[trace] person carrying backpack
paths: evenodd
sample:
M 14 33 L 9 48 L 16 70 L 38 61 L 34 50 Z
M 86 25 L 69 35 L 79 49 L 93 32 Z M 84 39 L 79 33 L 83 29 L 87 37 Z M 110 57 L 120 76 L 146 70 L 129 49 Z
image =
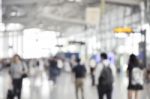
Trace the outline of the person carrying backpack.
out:
M 140 92 L 143 88 L 144 80 L 144 71 L 141 66 L 140 67 L 139 61 L 136 55 L 132 54 L 131 54 L 129 58 L 128 66 L 127 70 L 128 76 L 128 82 L 129 80 L 128 87 L 128 99 L 133 99 L 133 97 L 135 97 L 134 99 L 140 99 L 139 96 L 140 98 L 139 94 L 140 96 Z
M 110 62 L 108 60 L 107 54 L 105 53 L 101 53 L 101 64 L 100 62 L 96 68 L 95 73 L 95 83 L 97 86 L 98 93 L 99 97 L 99 99 L 104 99 L 104 95 L 106 95 L 107 99 L 112 99 L 113 84 L 115 76 L 115 72 L 116 72 L 114 65 L 110 64 Z
M 75 81 L 76 95 L 76 99 L 80 99 L 78 97 L 79 88 L 81 91 L 82 99 L 84 99 L 84 87 L 83 89 L 84 85 L 84 79 L 86 75 L 86 70 L 85 66 L 80 64 L 80 59 L 78 58 L 74 61 L 76 61 L 76 65 L 73 69 L 73 72 L 75 76 Z

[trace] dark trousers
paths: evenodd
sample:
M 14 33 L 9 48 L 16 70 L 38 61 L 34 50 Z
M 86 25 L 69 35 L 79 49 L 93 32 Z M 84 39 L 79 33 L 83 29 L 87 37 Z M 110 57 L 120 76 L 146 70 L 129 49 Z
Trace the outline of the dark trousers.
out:
M 94 70 L 96 69 L 91 67 L 90 69 L 91 73 L 92 85 L 93 87 L 95 84 L 95 79 Z
M 99 99 L 104 99 L 104 95 L 106 95 L 107 99 L 112 99 L 112 88 L 108 88 L 108 87 L 107 85 L 105 89 L 104 86 L 97 86 L 98 91 Z
M 21 99 L 21 95 L 22 85 L 22 78 L 18 79 L 13 79 L 13 88 L 14 96 L 17 96 L 18 99 Z
M 95 78 L 94 74 L 91 74 L 92 84 L 93 87 L 95 84 Z

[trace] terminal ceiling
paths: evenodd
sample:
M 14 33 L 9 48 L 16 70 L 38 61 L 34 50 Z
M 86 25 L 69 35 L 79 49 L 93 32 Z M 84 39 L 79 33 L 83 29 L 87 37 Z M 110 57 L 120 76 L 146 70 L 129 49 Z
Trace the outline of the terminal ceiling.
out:
M 57 31 L 62 32 L 66 31 L 68 28 L 76 27 L 80 27 L 83 29 L 85 29 L 86 25 L 87 25 L 85 21 L 85 12 L 87 7 L 99 7 L 100 3 L 101 0 L 2 0 L 3 14 L 3 22 L 7 24 L 8 23 L 19 23 L 23 24 L 25 28 L 41 28 L 47 30 L 53 30 Z M 105 0 L 106 2 L 106 12 L 110 10 L 111 9 L 115 8 L 118 6 L 131 6 L 129 7 L 139 6 L 141 0 Z

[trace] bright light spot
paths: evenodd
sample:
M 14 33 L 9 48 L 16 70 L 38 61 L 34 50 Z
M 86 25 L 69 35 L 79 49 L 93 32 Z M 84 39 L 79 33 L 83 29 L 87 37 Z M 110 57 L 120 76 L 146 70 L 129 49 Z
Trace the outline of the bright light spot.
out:
M 0 30 L 1 32 L 5 31 L 5 24 L 4 23 L 0 23 Z
M 23 93 L 24 93 L 23 97 L 28 98 L 29 98 L 30 94 L 30 80 L 28 78 L 24 78 L 26 79 L 23 79 Z
M 148 51 L 150 51 L 150 45 L 148 45 L 147 48 Z
M 83 0 L 76 0 L 76 2 L 81 2 Z
M 125 41 L 125 48 L 124 48 L 126 52 L 126 53 L 130 53 L 131 55 L 131 53 L 138 54 L 139 52 L 139 44 L 141 41 L 141 35 L 139 34 L 131 34 Z
M 17 14 L 17 12 L 13 12 L 9 14 L 12 16 L 16 16 Z
M 115 33 L 115 37 L 120 38 L 125 38 L 129 36 L 125 33 Z
M 68 1 L 72 2 L 76 0 L 68 0 Z
M 57 36 L 56 38 L 57 33 L 53 31 L 43 31 L 37 28 L 31 28 L 33 29 L 28 29 L 24 31 L 24 55 L 22 55 L 26 58 L 33 58 L 48 57 L 51 51 L 51 53 L 56 53 L 57 53 L 57 51 L 59 50 L 55 49 L 55 45 L 57 44 Z M 31 51 L 32 50 L 34 51 Z
M 8 23 L 10 24 L 6 25 L 6 30 L 9 31 L 15 31 L 23 29 L 23 25 L 18 23 Z
M 42 94 L 45 98 L 45 96 L 49 96 L 50 91 L 50 87 L 51 87 L 49 82 L 48 82 L 46 78 L 42 83 Z
M 26 29 L 23 31 L 26 35 L 26 33 L 30 33 L 32 35 L 34 33 L 39 33 L 41 30 L 37 28 L 32 28 L 30 29 Z
M 125 52 L 125 49 L 123 45 L 118 47 L 118 51 L 116 52 L 120 53 L 120 54 Z

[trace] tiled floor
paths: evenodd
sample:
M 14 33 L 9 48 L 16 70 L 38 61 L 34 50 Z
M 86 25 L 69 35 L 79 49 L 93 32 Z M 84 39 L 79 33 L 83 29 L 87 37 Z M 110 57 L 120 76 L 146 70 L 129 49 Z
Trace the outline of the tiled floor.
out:
M 62 73 L 60 77 L 59 77 L 56 85 L 53 85 L 51 81 L 48 81 L 48 79 L 46 75 L 46 73 L 43 73 L 41 77 L 24 79 L 23 84 L 22 95 L 22 99 L 75 99 L 75 94 L 74 81 L 72 76 L 71 73 Z M 127 99 L 127 92 L 126 88 L 127 84 L 127 80 L 126 78 L 122 76 L 117 76 L 119 77 L 116 77 L 115 85 L 114 86 L 113 99 Z M 10 84 L 9 83 L 9 77 L 7 73 L 7 70 L 0 72 L 0 99 L 5 99 L 6 93 Z M 85 99 L 98 99 L 97 96 L 97 92 L 96 87 L 92 87 L 90 81 L 91 83 L 90 76 L 87 76 L 86 80 L 85 81 Z

